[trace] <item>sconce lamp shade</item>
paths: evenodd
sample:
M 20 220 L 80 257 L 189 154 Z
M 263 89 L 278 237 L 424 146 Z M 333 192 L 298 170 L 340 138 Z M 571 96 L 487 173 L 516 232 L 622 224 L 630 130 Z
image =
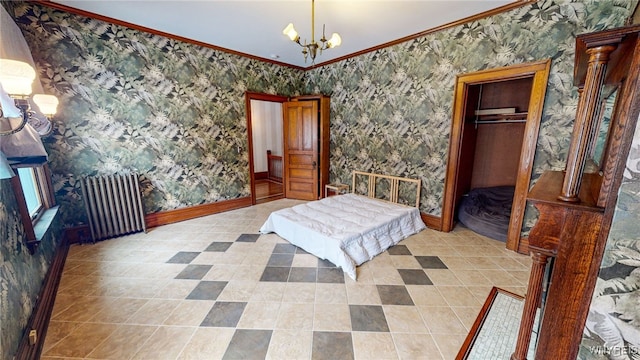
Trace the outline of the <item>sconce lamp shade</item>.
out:
M 42 113 L 48 116 L 52 116 L 56 113 L 59 102 L 56 96 L 51 95 L 41 94 L 37 94 L 33 96 L 33 100 L 39 108 Z
M 294 28 L 293 24 L 291 23 L 289 23 L 287 27 L 283 30 L 283 34 L 287 35 L 292 41 L 297 41 L 299 38 L 297 31 Z
M 28 96 L 32 91 L 32 84 L 36 76 L 35 70 L 27 63 L 19 61 L 7 59 L 0 59 L 0 82 L 3 88 L 8 94 L 13 95 Z
M 340 46 L 342 40 L 341 39 L 340 35 L 337 33 L 333 33 L 331 37 L 327 42 L 327 46 L 328 48 L 332 48 Z

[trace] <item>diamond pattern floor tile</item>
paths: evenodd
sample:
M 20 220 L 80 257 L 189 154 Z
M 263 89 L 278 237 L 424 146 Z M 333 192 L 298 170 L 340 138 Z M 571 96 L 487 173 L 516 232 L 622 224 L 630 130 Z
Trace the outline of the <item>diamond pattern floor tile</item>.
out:
M 320 259 L 272 234 L 243 233 L 248 225 L 259 227 L 271 211 L 302 202 L 284 199 L 159 228 L 135 238 L 124 237 L 81 247 L 71 246 L 43 350 L 43 358 L 68 357 L 150 356 L 174 359 L 202 358 L 209 359 L 295 359 L 414 358 L 442 359 L 454 356 L 489 290 L 497 282 L 513 284 L 512 289 L 526 290 L 529 257 L 503 251 L 505 245 L 462 230 L 444 234 L 426 230 L 401 242 L 358 268 L 358 278 L 355 282 L 329 261 Z M 84 340 L 86 329 L 100 336 Z M 140 256 L 121 258 L 125 254 L 132 254 L 142 248 Z M 481 285 L 471 286 L 477 279 L 483 280 Z

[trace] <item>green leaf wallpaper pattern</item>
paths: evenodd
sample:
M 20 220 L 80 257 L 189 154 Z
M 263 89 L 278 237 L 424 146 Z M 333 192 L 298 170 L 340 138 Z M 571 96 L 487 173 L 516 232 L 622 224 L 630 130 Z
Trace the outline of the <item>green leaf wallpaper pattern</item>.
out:
M 40 79 L 47 92 L 57 95 L 62 100 L 54 134 L 45 139 L 53 173 L 53 184 L 66 226 L 86 222 L 78 182 L 82 176 L 134 170 L 143 174 L 145 209 L 149 213 L 249 195 L 244 94 L 246 90 L 284 95 L 320 92 L 331 95 L 331 180 L 349 181 L 353 168 L 422 178 L 423 184 L 421 211 L 436 215 L 440 214 L 452 104 L 452 92 L 456 74 L 547 58 L 553 59 L 536 155 L 533 180 L 546 169 L 562 169 L 578 98 L 572 82 L 575 35 L 620 26 L 638 1 L 618 0 L 539 1 L 514 10 L 305 72 L 260 62 L 24 2 L 1 1 L 20 26 L 36 60 Z M 8 180 L 0 180 L 0 233 L 2 257 L 0 295 L 2 310 L 2 357 L 10 357 L 20 337 L 57 240 L 48 241 L 40 254 L 31 257 L 22 246 L 24 235 Z M 603 267 L 636 260 L 626 248 L 637 251 L 637 212 L 622 212 L 640 198 L 638 191 L 640 153 L 637 139 L 631 151 L 627 174 L 628 184 L 624 185 L 616 221 L 624 221 L 614 240 L 610 239 Z M 593 332 L 584 341 L 602 346 L 604 339 Z M 525 227 L 530 227 L 536 217 L 528 211 Z M 580 358 L 595 359 L 593 353 L 581 351 Z M 620 284 L 634 284 L 620 276 Z M 616 309 L 604 307 L 605 313 Z M 640 328 L 635 322 L 632 331 Z
M 590 2 L 541 1 L 508 12 L 427 35 L 423 37 L 305 72 L 263 63 L 31 4 L 15 4 L 16 18 L 30 44 L 46 87 L 63 98 L 56 133 L 48 141 L 54 173 L 65 174 L 55 184 L 58 198 L 65 206 L 65 223 L 85 222 L 77 184 L 80 176 L 138 170 L 143 176 L 145 211 L 149 213 L 249 195 L 249 188 L 244 90 L 290 95 L 300 93 L 323 93 L 332 95 L 331 122 L 331 179 L 348 180 L 353 169 L 422 178 L 423 184 L 421 210 L 435 216 L 440 215 L 448 145 L 453 86 L 457 74 L 549 58 L 553 60 L 534 171 L 534 180 L 544 169 L 562 169 L 578 97 L 572 85 L 574 34 L 619 26 L 630 11 L 632 2 L 622 1 Z M 528 226 L 536 219 L 528 210 L 525 222 Z
M 28 3 L 12 3 L 16 20 L 29 44 L 45 89 L 57 95 L 61 99 L 60 113 L 56 115 L 56 131 L 45 140 L 50 159 L 57 199 L 62 206 L 64 220 L 69 226 L 87 221 L 81 200 L 79 181 L 82 176 L 136 171 L 142 174 L 145 212 L 151 213 L 246 196 L 250 195 L 244 91 L 252 91 L 295 96 L 302 83 L 302 71 L 265 63 L 79 16 Z
M 455 75 L 551 58 L 552 64 L 532 177 L 534 181 L 546 169 L 563 170 L 577 104 L 577 92 L 573 85 L 573 65 L 576 34 L 622 26 L 636 2 L 628 1 L 540 1 L 511 11 L 437 32 L 390 47 L 308 71 L 305 75 L 305 93 L 330 93 L 332 104 L 331 135 L 331 178 L 349 182 L 351 170 L 372 171 L 422 179 L 421 211 L 439 216 L 441 212 L 452 112 Z M 536 218 L 533 212 L 527 211 L 524 228 L 529 228 Z
M 610 359 L 637 359 L 640 354 L 640 316 L 637 308 L 640 303 L 640 152 L 640 122 L 638 120 L 627 162 L 623 180 L 620 188 L 612 225 L 608 237 L 599 275 L 596 284 L 578 357 L 581 360 Z
M 0 333 L 0 359 L 12 359 L 16 352 L 23 333 L 36 302 L 44 279 L 62 237 L 62 226 L 59 219 L 53 221 L 51 228 L 44 236 L 35 254 L 30 254 L 25 242 L 25 233 L 19 213 L 18 206 L 10 180 L 0 180 L 0 322 L 2 326 Z

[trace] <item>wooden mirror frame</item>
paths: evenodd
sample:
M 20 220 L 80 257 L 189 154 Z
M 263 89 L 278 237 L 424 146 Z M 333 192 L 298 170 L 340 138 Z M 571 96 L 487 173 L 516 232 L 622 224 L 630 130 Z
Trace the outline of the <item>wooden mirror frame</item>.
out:
M 613 111 L 601 173 L 585 174 L 577 171 L 578 177 L 563 171 L 544 171 L 527 198 L 540 211 L 539 219 L 529 233 L 529 242 L 533 260 L 516 348 L 511 360 L 526 359 L 533 325 L 542 288 L 544 270 L 549 257 L 555 258 L 537 342 L 536 359 L 574 359 L 578 356 L 579 348 L 615 211 L 618 194 L 640 111 L 640 24 L 581 35 L 576 38 L 576 64 L 574 76 L 576 86 L 591 84 L 590 92 L 596 94 L 609 84 L 619 84 L 616 102 Z M 567 178 L 577 179 L 578 201 L 567 201 L 561 198 Z M 577 118 L 589 108 L 595 109 L 598 104 L 587 104 L 581 98 L 574 127 L 591 126 L 582 124 L 584 120 L 593 122 L 594 117 Z M 582 128 L 574 130 L 575 149 L 588 149 L 588 133 Z M 577 151 L 567 156 L 579 156 L 575 164 L 580 165 L 588 151 Z M 603 52 L 607 52 L 606 66 L 602 66 Z M 599 98 L 589 95 L 590 99 L 599 103 Z M 599 77 L 603 82 L 593 81 Z
M 588 191 L 594 199 L 597 206 L 604 207 L 612 190 L 612 174 L 618 161 L 615 151 L 618 142 L 613 135 L 619 116 L 620 99 L 627 98 L 625 82 L 631 69 L 630 55 L 637 42 L 637 35 L 640 25 L 635 25 L 609 31 L 578 35 L 576 39 L 576 55 L 574 69 L 574 83 L 579 89 L 580 96 L 571 144 L 567 156 L 567 163 L 561 191 L 557 199 L 568 202 L 585 201 L 579 197 L 586 165 L 590 160 L 599 129 L 604 94 L 610 94 L 617 90 L 616 98 L 609 127 L 607 139 L 604 145 L 603 161 L 599 166 L 598 172 L 589 176 Z
M 492 312 L 500 312 L 505 309 L 493 309 L 493 306 L 498 296 L 505 296 L 510 297 L 518 301 L 524 301 L 524 297 L 506 290 L 493 286 L 469 332 L 455 359 L 458 360 L 466 360 L 470 358 L 474 350 L 474 346 L 480 346 L 488 344 L 479 344 L 477 341 L 482 331 L 487 331 L 483 329 L 485 322 Z M 515 346 L 516 339 L 514 335 L 513 340 L 513 346 Z M 503 339 L 500 344 L 506 344 Z

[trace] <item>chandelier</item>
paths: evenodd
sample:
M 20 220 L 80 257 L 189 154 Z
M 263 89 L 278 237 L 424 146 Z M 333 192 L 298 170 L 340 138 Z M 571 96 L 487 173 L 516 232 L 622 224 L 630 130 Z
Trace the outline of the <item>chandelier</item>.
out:
M 314 10 L 314 0 L 312 0 L 311 21 L 311 42 L 307 43 L 305 38 L 304 44 L 301 43 L 299 34 L 297 32 L 294 28 L 293 23 L 289 23 L 287 27 L 283 30 L 283 34 L 287 35 L 290 39 L 302 47 L 302 52 L 306 63 L 308 55 L 310 56 L 313 63 L 319 49 L 321 54 L 323 50 L 338 47 L 341 43 L 341 36 L 337 33 L 333 33 L 330 39 L 327 40 L 325 36 L 325 26 L 323 26 L 322 38 L 319 40 L 320 44 L 315 41 L 314 32 L 315 27 Z

